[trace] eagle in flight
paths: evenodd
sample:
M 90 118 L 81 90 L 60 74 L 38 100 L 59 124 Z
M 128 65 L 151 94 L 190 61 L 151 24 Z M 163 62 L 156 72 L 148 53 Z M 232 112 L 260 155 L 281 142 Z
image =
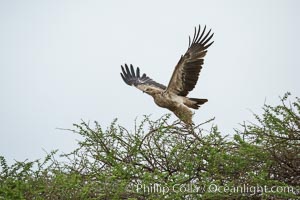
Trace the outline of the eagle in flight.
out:
M 210 29 L 206 34 L 206 25 L 202 31 L 199 24 L 199 28 L 195 27 L 193 39 L 189 38 L 189 44 L 186 53 L 182 55 L 174 70 L 168 85 L 166 88 L 166 86 L 156 82 L 145 74 L 145 73 L 141 75 L 139 67 L 135 69 L 131 64 L 130 67 L 126 64 L 121 67 L 122 71 L 121 76 L 125 83 L 131 86 L 134 86 L 140 90 L 152 96 L 156 104 L 161 107 L 166 108 L 173 112 L 176 116 L 186 124 L 191 125 L 193 113 L 191 109 L 198 109 L 200 106 L 208 101 L 207 99 L 191 98 L 187 97 L 188 93 L 193 90 L 198 80 L 198 77 L 203 65 L 205 56 L 207 52 L 207 48 L 214 43 L 210 41 L 213 36 Z

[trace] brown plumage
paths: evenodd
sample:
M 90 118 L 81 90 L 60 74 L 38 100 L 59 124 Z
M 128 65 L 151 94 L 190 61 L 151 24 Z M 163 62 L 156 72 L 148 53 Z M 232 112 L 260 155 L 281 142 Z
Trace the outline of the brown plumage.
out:
M 206 99 L 191 98 L 187 97 L 188 93 L 193 90 L 198 80 L 199 74 L 202 68 L 207 49 L 213 42 L 209 42 L 213 36 L 210 29 L 206 34 L 206 25 L 201 33 L 200 24 L 197 30 L 196 26 L 195 29 L 193 39 L 189 38 L 189 44 L 187 52 L 181 57 L 174 70 L 168 85 L 167 87 L 154 81 L 149 77 L 146 74 L 140 75 L 140 70 L 138 67 L 135 71 L 132 65 L 121 66 L 122 71 L 121 76 L 125 83 L 129 85 L 134 86 L 152 96 L 156 104 L 161 107 L 166 108 L 173 112 L 177 117 L 187 124 L 192 124 L 192 116 L 193 114 L 190 108 L 197 109 L 208 100 Z

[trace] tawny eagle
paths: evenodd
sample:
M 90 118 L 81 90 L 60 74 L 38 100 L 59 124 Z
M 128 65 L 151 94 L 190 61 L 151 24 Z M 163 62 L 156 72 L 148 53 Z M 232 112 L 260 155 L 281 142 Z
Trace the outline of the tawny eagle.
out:
M 209 100 L 205 99 L 193 98 L 186 97 L 190 91 L 192 91 L 197 83 L 199 74 L 202 68 L 205 56 L 207 52 L 207 48 L 214 43 L 210 41 L 213 36 L 210 29 L 206 34 L 206 25 L 202 31 L 199 24 L 199 28 L 195 27 L 193 39 L 189 38 L 189 45 L 186 53 L 182 55 L 178 63 L 175 68 L 171 78 L 167 87 L 166 86 L 156 82 L 146 75 L 145 73 L 141 75 L 139 67 L 135 71 L 134 66 L 125 64 L 125 67 L 121 66 L 122 70 L 121 76 L 125 83 L 131 86 L 133 86 L 150 95 L 154 98 L 154 102 L 159 106 L 170 110 L 180 119 L 187 124 L 192 124 L 192 117 L 193 113 L 190 108 L 197 109 L 203 104 Z

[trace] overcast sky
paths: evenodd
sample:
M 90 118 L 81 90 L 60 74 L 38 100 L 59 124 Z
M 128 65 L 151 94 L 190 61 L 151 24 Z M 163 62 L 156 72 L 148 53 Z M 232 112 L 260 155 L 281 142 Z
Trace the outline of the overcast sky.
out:
M 215 34 L 213 39 L 215 43 L 210 47 L 196 88 L 190 93 L 190 97 L 206 98 L 210 100 L 195 113 L 194 120 L 196 124 L 213 117 L 223 134 L 233 134 L 233 128 L 239 128 L 239 123 L 253 119 L 250 110 L 259 113 L 265 101 L 271 104 L 279 104 L 279 96 L 290 90 L 294 96 L 299 96 L 300 54 L 300 0 L 256 0 L 242 1 L 238 0 L 168 1 L 95 1 L 90 0 L 30 1 L 0 0 L 0 120 L 1 126 L 0 155 L 4 155 L 9 161 L 42 158 L 45 154 L 43 149 L 49 152 L 54 149 L 58 149 L 62 152 L 69 152 L 75 148 L 78 137 L 69 132 L 59 130 L 55 128 L 73 128 L 72 123 L 78 123 L 82 119 L 86 121 L 98 121 L 105 129 L 114 118 L 119 118 L 119 124 L 133 130 L 135 118 L 141 119 L 143 115 L 152 114 L 153 120 L 170 111 L 155 106 L 151 97 L 132 87 L 126 86 L 120 76 L 120 65 L 126 63 L 138 66 L 153 79 L 163 84 L 167 84 L 173 70 L 181 55 L 185 53 L 188 45 L 188 36 L 193 34 L 193 28 L 199 24 L 208 26 Z

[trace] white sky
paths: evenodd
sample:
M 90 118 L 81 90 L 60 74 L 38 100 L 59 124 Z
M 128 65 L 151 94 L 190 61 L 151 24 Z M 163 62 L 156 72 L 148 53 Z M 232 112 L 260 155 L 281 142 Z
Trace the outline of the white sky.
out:
M 69 152 L 75 148 L 77 136 L 55 128 L 73 128 L 72 123 L 79 123 L 81 119 L 91 121 L 97 120 L 105 129 L 114 118 L 119 118 L 119 123 L 132 130 L 135 118 L 141 119 L 143 115 L 152 114 L 153 120 L 170 111 L 155 106 L 151 97 L 125 84 L 120 77 L 120 65 L 126 63 L 139 66 L 141 70 L 158 82 L 167 84 L 175 65 L 186 50 L 188 43 L 188 36 L 193 34 L 193 28 L 199 24 L 206 25 L 213 30 L 215 43 L 209 49 L 199 81 L 194 91 L 190 93 L 189 97 L 208 98 L 208 102 L 195 113 L 194 122 L 199 123 L 215 116 L 216 122 L 223 134 L 233 134 L 233 128 L 239 128 L 238 123 L 253 119 L 250 109 L 258 114 L 265 100 L 271 104 L 279 103 L 278 97 L 289 90 L 295 96 L 299 96 L 300 53 L 300 3 L 296 0 L 256 0 L 242 1 L 238 0 L 168 1 L 102 1 L 90 0 L 80 1 L 0 0 L 0 120 L 1 126 L 0 155 L 4 155 L 9 161 L 42 158 L 45 154 L 42 149 L 49 151 L 57 149 L 63 152 Z

